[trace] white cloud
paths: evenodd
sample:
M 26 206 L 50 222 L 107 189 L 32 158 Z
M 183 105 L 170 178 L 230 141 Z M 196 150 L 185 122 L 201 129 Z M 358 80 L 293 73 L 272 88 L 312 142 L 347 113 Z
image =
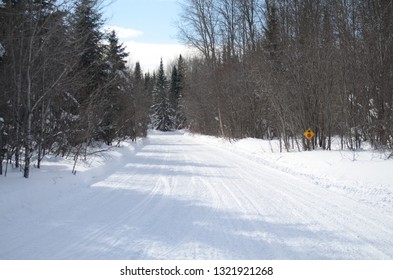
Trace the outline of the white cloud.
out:
M 163 59 L 164 67 L 166 68 L 170 62 L 171 62 L 179 58 L 180 53 L 181 55 L 186 56 L 191 53 L 190 49 L 183 45 L 179 44 L 163 44 L 145 43 L 133 41 L 125 41 L 124 44 L 129 55 L 130 61 L 133 65 L 134 64 L 139 61 L 144 72 L 152 72 L 158 69 L 161 57 Z
M 117 35 L 120 39 L 126 39 L 135 38 L 140 36 L 143 35 L 143 32 L 141 31 L 129 28 L 126 28 L 118 26 L 106 26 L 106 28 L 105 29 L 110 31 L 114 29 Z
M 140 38 L 139 37 L 145 34 L 141 31 L 129 28 L 125 28 L 120 26 L 113 25 L 111 26 L 106 26 L 105 31 L 115 30 L 120 41 L 126 48 L 126 50 L 129 54 L 130 67 L 134 67 L 136 62 L 140 62 L 142 70 L 146 73 L 149 72 L 151 73 L 158 69 L 161 58 L 163 59 L 164 66 L 165 68 L 172 62 L 177 60 L 180 54 L 181 54 L 185 57 L 192 54 L 189 48 L 184 45 L 175 43 L 151 43 L 141 42 L 144 36 Z

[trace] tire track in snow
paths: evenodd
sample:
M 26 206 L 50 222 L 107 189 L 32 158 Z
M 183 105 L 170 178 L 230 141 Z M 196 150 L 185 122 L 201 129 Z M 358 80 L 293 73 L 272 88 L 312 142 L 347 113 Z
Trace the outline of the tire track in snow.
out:
M 206 215 L 200 224 L 220 224 L 225 217 L 228 224 L 222 226 L 222 231 L 230 231 L 226 234 L 221 234 L 220 238 L 226 239 L 225 244 L 230 244 L 237 241 L 235 235 L 237 231 L 244 235 L 249 234 L 254 239 L 266 237 L 266 230 L 270 233 L 267 237 L 273 243 L 264 246 L 270 258 L 296 258 L 298 252 L 289 252 L 288 247 L 295 246 L 296 240 L 305 244 L 309 252 L 302 254 L 302 258 L 311 258 L 316 255 L 322 258 L 330 258 L 336 256 L 340 258 L 367 258 L 371 255 L 377 258 L 389 258 L 391 254 L 391 242 L 383 239 L 392 234 L 392 229 L 382 224 L 375 213 L 370 217 L 369 208 L 328 190 L 319 188 L 307 181 L 286 173 L 252 161 L 222 148 L 199 144 L 198 149 L 194 151 L 187 150 L 188 158 L 197 163 L 209 162 L 213 166 L 224 166 L 225 168 L 216 168 L 212 167 L 200 168 L 200 172 L 205 174 L 206 178 L 198 179 L 202 185 L 210 190 L 210 197 L 199 196 L 200 199 L 206 199 L 208 205 L 212 208 L 210 215 Z M 195 237 L 191 232 L 185 237 L 172 248 L 161 253 L 162 257 L 170 256 L 187 241 Z M 298 231 L 299 236 L 288 234 L 282 229 L 269 229 L 269 223 L 273 225 L 278 224 L 286 225 L 288 230 Z M 360 230 L 365 225 L 369 225 L 378 236 L 369 242 L 368 238 L 375 234 Z M 233 216 L 237 214 L 241 218 L 234 221 Z M 269 222 L 261 225 L 261 219 L 265 219 Z M 178 142 L 179 138 L 173 137 L 174 143 Z M 190 191 L 197 186 L 190 184 Z M 185 140 L 194 143 L 194 139 Z M 241 231 L 242 226 L 248 230 Z M 213 243 L 221 243 L 217 239 Z M 317 253 L 312 250 L 322 250 Z M 359 214 L 353 211 L 360 210 Z M 214 204 L 218 200 L 220 204 Z M 288 235 L 292 240 L 288 241 Z M 239 248 L 231 248 L 235 251 Z M 327 246 L 332 248 L 323 248 Z
M 142 199 L 130 207 L 125 207 L 124 211 L 112 219 L 107 219 L 103 221 L 101 226 L 97 226 L 82 239 L 78 242 L 69 245 L 61 255 L 71 257 L 74 251 L 82 247 L 95 247 L 99 242 L 107 241 L 103 244 L 105 251 L 110 246 L 116 247 L 121 241 L 121 239 L 115 238 L 111 239 L 113 232 L 117 229 L 126 226 L 134 227 L 134 230 L 128 230 L 129 233 L 138 231 L 138 227 L 143 224 L 146 214 L 148 208 L 151 211 L 159 207 L 158 198 L 162 201 L 162 196 L 169 193 L 170 189 L 165 176 L 165 167 L 164 163 L 168 157 L 168 153 L 164 153 L 164 157 L 159 159 L 154 158 L 154 164 L 160 172 L 156 174 L 138 174 L 138 169 L 132 170 L 133 162 L 130 163 L 132 167 L 125 166 L 102 181 L 95 182 L 90 190 L 93 196 L 89 197 L 85 202 L 84 207 L 92 212 L 97 210 L 96 204 L 100 204 L 109 205 L 104 208 L 110 208 L 110 205 L 116 205 L 119 198 L 118 192 L 124 191 L 124 185 L 132 186 L 129 190 L 142 191 Z M 137 163 L 144 166 L 152 166 L 151 158 L 145 156 L 141 157 L 137 153 L 135 157 L 138 158 Z M 131 185 L 135 182 L 143 182 L 148 180 L 149 182 L 154 181 L 153 187 L 147 184 L 138 189 Z M 104 189 L 108 191 L 104 198 L 102 192 L 95 192 L 94 189 Z M 141 246 L 141 242 L 135 242 L 132 244 L 136 247 Z M 144 148 L 152 146 L 148 144 L 138 152 L 143 154 Z M 153 227 L 145 227 L 150 228 L 153 232 Z M 86 215 L 86 211 L 81 211 Z M 146 230 L 145 234 L 150 234 Z M 100 216 L 100 213 L 95 214 Z
M 177 138 L 174 142 L 180 146 L 184 145 L 184 149 L 180 149 L 174 145 L 175 150 L 179 149 L 179 153 L 175 153 L 174 157 L 169 157 L 169 159 L 175 158 L 181 165 L 181 169 L 184 174 L 188 174 L 192 177 L 176 174 L 167 177 L 172 190 L 169 195 L 181 200 L 195 204 L 196 211 L 190 211 L 182 214 L 182 219 L 186 219 L 189 221 L 196 219 L 198 224 L 204 224 L 214 213 L 220 209 L 221 202 L 220 197 L 213 189 L 212 186 L 204 176 L 203 170 L 205 165 L 191 156 L 195 153 L 194 146 L 187 148 L 187 142 L 183 143 L 182 138 Z M 172 240 L 173 244 L 164 246 L 159 251 L 155 252 L 157 259 L 170 259 L 177 255 L 179 251 L 183 252 L 181 258 L 187 259 L 194 258 L 195 254 L 190 251 L 196 248 L 188 245 L 194 241 L 194 234 L 193 227 L 185 228 L 176 221 L 171 225 L 176 227 L 171 231 L 178 231 L 176 240 Z M 161 211 L 162 224 L 169 223 L 168 217 L 179 210 L 172 205 L 167 205 Z M 212 210 L 207 212 L 204 210 L 208 207 L 212 207 Z M 189 210 L 195 209 L 191 204 Z M 212 201 L 208 200 L 213 197 Z M 148 250 L 152 249 L 152 245 Z M 187 255 L 183 253 L 187 251 Z
M 222 202 L 218 193 L 214 191 L 214 189 L 211 184 L 207 180 L 197 176 L 191 178 L 189 186 L 191 186 L 195 189 L 196 188 L 206 190 L 210 194 L 209 196 L 214 201 L 211 206 L 209 202 L 209 207 L 211 207 L 211 210 L 203 215 L 203 218 L 199 214 L 201 213 L 186 213 L 191 217 L 196 216 L 197 221 L 194 221 L 194 224 L 201 225 L 203 226 L 208 225 L 211 218 L 213 216 L 221 209 Z M 158 259 L 170 259 L 177 255 L 176 254 L 177 250 L 185 245 L 185 244 L 193 242 L 195 238 L 195 233 L 192 228 L 188 228 L 183 231 L 180 239 L 176 240 L 176 244 L 172 247 L 168 248 L 158 255 Z M 196 247 L 192 247 L 187 249 L 190 254 L 184 255 L 181 257 L 185 259 L 189 258 L 194 259 Z M 193 249 L 194 254 L 190 253 Z M 206 195 L 203 197 L 207 197 Z
M 265 233 L 261 231 L 257 221 L 264 216 L 260 209 L 259 202 L 255 204 L 255 197 L 246 193 L 243 189 L 244 185 L 242 181 L 245 178 L 237 176 L 240 174 L 238 168 L 233 166 L 233 159 L 227 157 L 219 151 L 207 146 L 203 148 L 208 151 L 204 156 L 204 159 L 213 162 L 222 164 L 227 167 L 222 170 L 210 169 L 205 171 L 217 178 L 214 182 L 215 186 L 212 189 L 220 189 L 220 201 L 224 201 L 226 202 L 221 204 L 226 206 L 222 209 L 227 209 L 226 218 L 230 225 L 224 225 L 221 231 L 223 232 L 227 232 L 229 227 L 230 231 L 226 236 L 228 246 L 234 243 L 237 235 L 241 236 L 242 232 L 240 231 L 247 229 L 247 231 L 251 233 L 249 237 L 252 238 L 256 238 L 259 236 L 265 236 Z M 271 258 L 275 255 L 277 255 L 278 248 L 256 242 L 251 244 L 251 248 L 244 249 L 255 252 L 261 249 L 265 256 Z M 234 215 L 238 215 L 238 221 L 232 222 Z M 232 258 L 241 258 L 241 256 L 234 254 Z M 240 168 L 244 170 L 244 166 Z M 247 169 L 250 166 L 246 165 Z
M 390 218 L 390 228 L 385 225 L 380 217 L 380 213 L 376 212 L 372 209 L 357 202 L 332 192 L 323 188 L 319 188 L 306 181 L 262 165 L 253 163 L 251 160 L 237 155 L 232 152 L 215 147 L 211 148 L 211 154 L 215 150 L 216 154 L 220 154 L 221 159 L 227 157 L 225 160 L 232 159 L 233 164 L 236 168 L 237 172 L 244 181 L 248 183 L 247 193 L 243 191 L 239 192 L 241 196 L 254 198 L 259 197 L 260 201 L 266 200 L 267 194 L 276 194 L 272 197 L 285 198 L 286 203 L 291 203 L 290 207 L 296 211 L 300 221 L 306 222 L 311 220 L 322 230 L 337 232 L 345 232 L 345 235 L 349 236 L 348 240 L 362 244 L 363 248 L 357 248 L 351 257 L 350 253 L 348 257 L 355 258 L 364 253 L 363 257 L 367 259 L 367 254 L 371 254 L 379 258 L 391 258 L 392 241 L 386 240 L 386 236 L 393 236 L 392 228 L 393 220 Z M 273 208 L 277 208 L 272 212 L 279 216 L 281 212 L 282 219 L 288 219 L 288 211 L 284 211 L 275 207 L 274 201 L 270 201 Z M 363 231 L 359 232 L 359 229 L 371 228 L 373 232 Z M 269 182 L 260 187 L 262 182 L 266 181 L 267 178 Z M 267 172 L 275 173 L 275 178 Z M 373 242 L 369 242 L 369 237 L 373 237 Z M 345 250 L 348 245 L 344 243 L 343 250 Z M 258 208 L 254 202 L 254 209 Z M 360 209 L 360 213 L 353 212 Z M 246 183 L 242 187 L 247 187 Z M 265 194 L 261 198 L 261 193 Z M 330 217 L 330 221 L 325 218 Z M 249 202 L 253 203 L 249 198 Z M 334 202 L 337 198 L 338 202 Z

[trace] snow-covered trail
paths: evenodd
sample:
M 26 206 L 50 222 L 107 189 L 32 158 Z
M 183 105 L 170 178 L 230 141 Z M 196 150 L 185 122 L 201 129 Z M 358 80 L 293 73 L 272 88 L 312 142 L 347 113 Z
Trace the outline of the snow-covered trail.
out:
M 0 220 L 0 259 L 393 259 L 393 216 L 379 210 L 301 178 L 270 167 L 216 145 L 198 141 L 191 136 L 178 133 L 153 133 L 126 161 L 114 170 L 102 171 L 101 175 L 90 178 L 85 188 L 74 188 L 52 200 L 48 198 L 44 203 L 24 203 L 21 212 L 5 213 Z

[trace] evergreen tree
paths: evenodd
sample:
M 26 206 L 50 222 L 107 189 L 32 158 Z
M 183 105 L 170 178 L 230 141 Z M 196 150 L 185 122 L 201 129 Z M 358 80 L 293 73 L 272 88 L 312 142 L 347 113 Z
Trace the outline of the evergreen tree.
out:
M 105 141 L 109 145 L 117 136 L 126 136 L 127 133 L 124 131 L 122 121 L 128 121 L 126 120 L 122 120 L 122 114 L 127 108 L 127 107 L 132 105 L 131 97 L 127 96 L 126 87 L 127 80 L 126 67 L 126 63 L 125 58 L 129 55 L 125 51 L 125 47 L 121 44 L 119 44 L 115 31 L 113 31 L 109 34 L 108 41 L 108 45 L 105 52 L 106 72 L 107 85 L 105 87 L 103 99 L 101 102 L 103 115 L 102 121 L 99 125 L 99 138 Z
M 83 0 L 79 1 L 76 1 L 76 6 L 72 21 L 73 25 L 74 39 L 80 41 L 79 48 L 80 54 L 80 66 L 82 69 L 86 69 L 95 77 L 101 75 L 100 71 L 102 67 L 103 47 L 101 43 L 100 43 L 104 36 L 104 34 L 101 30 L 103 23 L 101 16 L 97 9 L 97 0 Z M 90 82 L 94 85 L 95 80 L 94 79 Z
M 169 93 L 169 105 L 171 109 L 172 115 L 171 114 L 171 119 L 175 128 L 177 127 L 177 119 L 178 105 L 180 92 L 179 85 L 178 75 L 178 71 L 176 66 L 173 66 L 171 75 L 171 79 Z
M 178 92 L 177 111 L 176 117 L 177 121 L 176 127 L 179 129 L 184 128 L 186 125 L 187 120 L 186 119 L 185 109 L 184 98 L 186 79 L 186 67 L 185 62 L 182 56 L 183 55 L 180 55 L 178 60 L 177 69 L 177 82 L 178 80 L 177 88 Z
M 151 102 L 153 102 L 152 95 L 156 82 L 156 75 L 154 71 L 153 74 L 149 73 L 145 73 L 144 78 L 144 86 L 146 93 L 150 96 L 151 100 Z
M 177 66 L 173 66 L 171 77 L 171 81 L 169 93 L 169 99 L 172 116 L 171 117 L 172 122 L 174 128 L 179 129 L 184 127 L 185 125 L 184 108 L 182 100 L 182 96 L 184 87 L 184 61 L 180 55 Z
M 77 71 L 80 81 L 74 89 L 74 96 L 79 103 L 74 114 L 78 115 L 79 125 L 79 135 L 74 136 L 76 145 L 84 143 L 89 144 L 93 139 L 97 139 L 99 132 L 98 126 L 102 123 L 103 119 L 100 103 L 103 99 L 105 83 L 107 81 L 106 70 L 107 65 L 104 62 L 104 48 L 102 41 L 104 35 L 101 30 L 103 23 L 101 15 L 98 11 L 98 0 L 82 0 L 76 2 L 76 8 L 71 20 L 72 34 L 72 40 L 75 44 L 75 50 L 80 56 Z
M 173 111 L 170 105 L 168 96 L 168 92 L 167 79 L 165 75 L 163 63 L 161 58 L 159 70 L 156 83 L 153 92 L 152 120 L 152 124 L 153 128 L 158 130 L 165 131 L 170 131 L 173 127 L 173 123 L 171 117 L 173 115 Z
M 107 63 L 112 72 L 124 73 L 124 72 L 126 68 L 126 60 L 124 60 L 128 57 L 128 53 L 125 52 L 125 48 L 123 44 L 119 44 L 119 41 L 116 33 L 114 30 L 109 34 L 108 38 L 108 42 L 106 60 Z
M 148 90 L 146 84 L 142 71 L 141 66 L 139 62 L 137 62 L 134 69 L 133 76 L 133 94 L 136 106 L 135 107 L 135 120 L 136 136 L 140 136 L 145 137 L 147 132 L 148 126 L 150 122 L 150 118 L 149 111 L 152 105 L 151 95 Z
M 138 62 L 136 62 L 134 72 L 134 81 L 135 79 L 136 83 L 138 83 L 142 82 L 143 78 L 143 75 L 140 63 Z

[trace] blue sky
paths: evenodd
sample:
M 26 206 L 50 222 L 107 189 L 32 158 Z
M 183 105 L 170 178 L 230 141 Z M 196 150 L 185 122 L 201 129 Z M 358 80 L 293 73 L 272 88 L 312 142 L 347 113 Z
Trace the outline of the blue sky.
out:
M 107 20 L 106 26 L 116 30 L 121 41 L 125 44 L 130 55 L 130 63 L 134 64 L 135 62 L 140 61 L 143 71 L 154 71 L 159 65 L 161 56 L 166 64 L 178 57 L 180 53 L 185 55 L 186 49 L 176 38 L 177 34 L 176 22 L 181 9 L 179 5 L 179 0 L 106 0 L 105 3 L 111 3 L 103 8 L 103 15 Z

